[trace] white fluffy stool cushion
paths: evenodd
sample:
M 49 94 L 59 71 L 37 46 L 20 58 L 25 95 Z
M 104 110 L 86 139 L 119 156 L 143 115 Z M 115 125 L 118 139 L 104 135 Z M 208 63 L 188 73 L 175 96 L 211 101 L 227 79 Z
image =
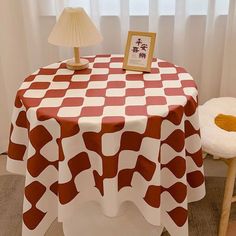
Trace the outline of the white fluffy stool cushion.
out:
M 217 126 L 214 121 L 216 116 L 220 114 L 236 116 L 236 98 L 228 97 L 221 97 L 219 98 L 215 98 L 208 101 L 206 103 L 199 107 L 200 130 L 201 132 L 202 146 L 204 151 L 213 155 L 221 157 L 228 158 L 236 157 L 236 132 L 229 132 L 222 129 Z

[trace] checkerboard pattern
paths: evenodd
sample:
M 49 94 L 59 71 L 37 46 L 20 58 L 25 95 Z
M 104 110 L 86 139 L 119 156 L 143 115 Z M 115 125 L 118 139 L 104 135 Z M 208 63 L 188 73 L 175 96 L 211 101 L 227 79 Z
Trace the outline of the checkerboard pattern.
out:
M 187 206 L 188 202 L 199 200 L 204 196 L 205 191 L 200 138 L 197 109 L 197 88 L 191 76 L 182 68 L 158 59 L 153 59 L 151 73 L 128 71 L 122 69 L 123 56 L 119 55 L 98 55 L 86 58 L 90 61 L 88 69 L 77 71 L 67 70 L 64 62 L 56 63 L 40 69 L 25 79 L 17 93 L 13 114 L 7 164 L 8 171 L 26 175 L 23 217 L 23 235 L 43 235 L 56 217 L 61 221 L 73 216 L 73 212 L 82 204 L 87 201 L 94 200 L 100 203 L 105 214 L 109 216 L 116 216 L 120 205 L 125 201 L 132 201 L 139 209 L 148 222 L 155 225 L 164 225 L 171 235 L 188 235 L 188 227 Z

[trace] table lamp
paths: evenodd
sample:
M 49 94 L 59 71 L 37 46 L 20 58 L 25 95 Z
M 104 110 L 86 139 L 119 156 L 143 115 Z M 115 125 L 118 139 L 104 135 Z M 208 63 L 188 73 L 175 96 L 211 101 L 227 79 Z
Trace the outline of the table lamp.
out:
M 66 61 L 67 68 L 73 70 L 81 70 L 87 68 L 89 64 L 88 60 L 80 58 L 79 47 L 85 47 L 97 44 L 102 41 L 102 37 L 94 24 L 86 13 L 83 8 L 65 8 L 60 16 L 48 38 L 48 42 L 52 44 L 60 46 L 73 47 L 74 49 L 74 59 Z

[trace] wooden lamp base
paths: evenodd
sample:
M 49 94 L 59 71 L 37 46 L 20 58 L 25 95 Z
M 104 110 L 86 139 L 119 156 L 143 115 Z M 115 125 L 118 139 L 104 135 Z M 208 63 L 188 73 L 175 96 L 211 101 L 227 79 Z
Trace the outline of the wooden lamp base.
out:
M 66 64 L 67 69 L 74 70 L 80 70 L 88 68 L 89 64 L 89 61 L 86 59 L 81 59 L 80 56 L 79 49 L 78 47 L 74 47 L 74 59 L 70 60 L 67 61 Z
M 71 59 L 73 60 L 68 60 L 66 63 L 66 65 L 67 69 L 74 70 L 80 70 L 88 68 L 89 64 L 89 61 L 85 59 L 80 59 L 79 62 L 75 62 L 75 60 Z

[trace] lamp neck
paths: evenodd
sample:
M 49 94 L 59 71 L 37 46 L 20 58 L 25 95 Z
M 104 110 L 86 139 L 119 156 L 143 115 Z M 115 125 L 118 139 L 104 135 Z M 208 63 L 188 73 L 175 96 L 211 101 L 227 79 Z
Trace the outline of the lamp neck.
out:
M 80 63 L 80 62 L 79 48 L 78 47 L 74 47 L 74 53 L 75 63 Z

